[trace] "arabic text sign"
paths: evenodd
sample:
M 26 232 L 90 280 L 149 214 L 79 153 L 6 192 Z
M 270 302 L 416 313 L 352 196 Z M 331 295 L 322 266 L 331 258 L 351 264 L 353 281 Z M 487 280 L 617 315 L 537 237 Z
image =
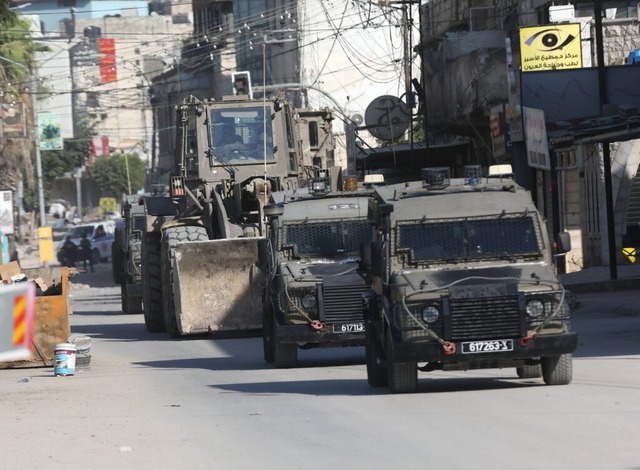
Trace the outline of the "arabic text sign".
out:
M 521 66 L 521 72 L 547 70 L 582 68 L 582 55 L 580 31 L 580 24 L 558 24 L 543 26 L 520 28 Z

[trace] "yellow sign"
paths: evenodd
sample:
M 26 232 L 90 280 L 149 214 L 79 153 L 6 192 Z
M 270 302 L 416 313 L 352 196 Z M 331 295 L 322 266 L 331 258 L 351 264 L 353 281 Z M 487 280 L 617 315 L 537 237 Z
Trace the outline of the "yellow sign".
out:
M 53 243 L 52 227 L 38 227 L 39 251 L 40 261 L 44 263 L 55 260 L 54 254 Z
M 633 264 L 637 262 L 638 261 L 637 254 L 637 250 L 636 248 L 626 247 L 627 248 L 622 248 L 623 255 L 627 257 L 628 261 Z
M 543 26 L 520 28 L 521 72 L 548 70 L 556 70 L 582 68 L 582 55 L 580 29 L 581 24 L 559 24 Z
M 118 204 L 115 198 L 102 197 L 99 201 L 99 209 L 98 214 L 101 218 L 106 213 L 114 213 L 118 211 Z

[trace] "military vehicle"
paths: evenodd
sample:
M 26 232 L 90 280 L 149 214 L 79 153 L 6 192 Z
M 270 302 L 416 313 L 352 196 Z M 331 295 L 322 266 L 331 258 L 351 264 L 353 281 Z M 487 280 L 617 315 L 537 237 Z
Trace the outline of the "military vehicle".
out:
M 569 384 L 572 379 L 572 352 L 577 348 L 577 335 L 570 330 L 571 309 L 563 288 L 556 277 L 552 252 L 545 225 L 528 192 L 513 181 L 509 164 L 490 168 L 488 177 L 480 176 L 481 169 L 475 166 L 468 168 L 464 179 L 450 179 L 448 168 L 424 169 L 422 182 L 378 187 L 369 207 L 369 218 L 374 227 L 370 258 L 371 292 L 365 295 L 367 377 L 371 387 L 388 386 L 393 393 L 414 392 L 417 388 L 417 371 L 460 370 L 515 367 L 519 377 L 533 378 L 542 376 L 547 385 Z M 568 250 L 566 233 L 557 237 L 562 251 Z
M 121 206 L 122 219 L 117 222 L 114 241 L 112 245 L 112 270 L 114 282 L 121 286 L 121 293 L 122 309 L 124 313 L 142 313 L 145 290 L 143 280 L 147 279 L 151 281 L 147 286 L 147 301 L 152 303 L 149 286 L 153 285 L 154 279 L 149 270 L 151 264 L 151 272 L 155 266 L 159 272 L 159 263 L 147 262 L 143 263 L 142 242 L 143 238 L 156 237 L 159 241 L 158 219 L 165 220 L 162 216 L 169 216 L 173 214 L 173 206 L 166 196 L 166 188 L 162 185 L 154 185 L 151 193 L 128 195 Z M 164 325 L 146 325 L 150 330 L 164 331 Z
M 146 225 L 144 207 L 138 203 L 138 199 L 144 196 L 136 195 L 128 195 L 123 202 L 120 209 L 122 218 L 116 226 L 114 240 L 112 244 L 112 270 L 114 282 L 121 286 L 121 297 L 122 311 L 127 314 L 142 313 L 142 255 L 141 251 L 142 237 Z
M 201 100 L 191 97 L 179 107 L 177 115 L 177 142 L 169 188 L 174 207 L 174 218 L 159 227 L 160 239 L 146 240 L 143 245 L 147 260 L 158 260 L 161 267 L 160 285 L 153 288 L 153 300 L 162 300 L 162 314 L 166 331 L 172 336 L 221 331 L 255 330 L 262 327 L 262 293 L 265 278 L 257 267 L 259 238 L 264 236 L 265 224 L 264 205 L 269 203 L 272 192 L 297 189 L 302 171 L 299 140 L 294 122 L 295 111 L 289 102 L 277 98 L 271 101 L 250 100 L 247 96 L 234 96 L 216 100 Z M 159 308 L 150 306 L 148 314 L 154 325 L 160 326 Z
M 372 193 L 371 189 L 357 188 L 355 178 L 347 178 L 345 190 L 338 167 L 331 171 L 320 171 L 311 181 L 310 187 L 286 194 L 274 193 L 274 204 L 264 207 L 269 220 L 268 238 L 259 244 L 261 267 L 266 272 L 267 278 L 263 309 L 263 343 L 265 360 L 277 367 L 295 367 L 298 348 L 357 346 L 363 346 L 365 327 L 362 306 L 362 296 L 367 287 L 367 280 L 360 266 L 361 248 L 371 242 L 371 231 L 367 218 L 368 198 Z

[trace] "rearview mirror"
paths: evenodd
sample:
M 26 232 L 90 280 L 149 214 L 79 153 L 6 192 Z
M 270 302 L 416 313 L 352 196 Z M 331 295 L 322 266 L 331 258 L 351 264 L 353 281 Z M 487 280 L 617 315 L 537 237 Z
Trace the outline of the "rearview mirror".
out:
M 557 234 L 556 253 L 568 253 L 571 249 L 571 240 L 569 232 L 562 232 Z

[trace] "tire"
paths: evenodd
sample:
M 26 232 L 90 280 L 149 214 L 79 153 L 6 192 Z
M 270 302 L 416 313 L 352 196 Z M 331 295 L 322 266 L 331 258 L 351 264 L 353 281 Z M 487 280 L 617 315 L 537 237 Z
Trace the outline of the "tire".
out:
M 126 314 L 138 314 L 143 312 L 142 303 L 142 299 L 140 296 L 136 296 L 129 294 L 126 288 L 126 282 L 121 285 L 122 311 Z
M 384 352 L 381 344 L 374 327 L 371 323 L 367 323 L 365 332 L 366 350 L 366 363 L 368 384 L 374 388 L 389 386 L 388 376 L 385 364 Z
M 263 312 L 263 348 L 264 360 L 268 363 L 272 364 L 274 362 L 275 352 L 275 330 L 274 317 L 269 293 L 267 292 L 264 297 Z
M 124 261 L 122 239 L 122 228 L 118 227 L 115 231 L 114 236 L 115 236 L 114 241 L 112 244 L 112 275 L 114 283 L 120 285 L 124 283 Z
M 516 369 L 517 374 L 519 378 L 527 379 L 538 378 L 542 377 L 542 368 L 540 364 L 536 364 L 534 365 L 526 365 L 518 367 Z
M 387 364 L 388 382 L 389 388 L 392 393 L 414 393 L 417 389 L 417 363 L 397 363 L 387 354 Z M 391 343 L 392 339 L 390 333 L 387 336 L 387 351 L 392 351 Z
M 163 234 L 161 245 L 161 266 L 162 284 L 164 293 L 163 300 L 164 323 L 168 334 L 173 338 L 180 337 L 181 333 L 179 329 L 175 311 L 174 288 L 174 276 L 173 265 L 175 257 L 175 249 L 178 243 L 190 241 L 204 241 L 209 240 L 207 232 L 204 227 L 194 226 L 179 226 L 166 229 Z
M 151 333 L 164 332 L 165 328 L 163 312 L 162 296 L 160 242 L 160 234 L 155 232 L 144 234 L 142 246 L 143 258 L 143 309 L 145 324 L 147 331 Z
M 541 359 L 542 377 L 546 385 L 567 385 L 571 383 L 573 374 L 572 359 L 572 354 L 563 354 L 558 356 L 544 357 Z
M 293 343 L 279 343 L 274 337 L 274 363 L 276 368 L 293 368 L 297 366 L 297 344 Z
M 127 310 L 127 303 L 126 299 L 127 297 L 126 282 L 124 282 L 120 284 L 121 296 L 121 308 L 124 314 L 128 313 Z

